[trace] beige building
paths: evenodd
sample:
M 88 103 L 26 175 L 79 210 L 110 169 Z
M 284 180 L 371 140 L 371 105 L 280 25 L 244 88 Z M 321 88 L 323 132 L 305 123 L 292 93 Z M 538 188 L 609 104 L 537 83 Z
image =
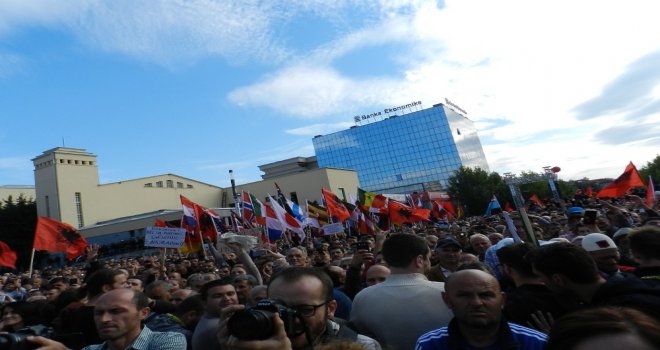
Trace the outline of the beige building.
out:
M 223 208 L 232 207 L 234 202 L 231 188 L 224 188 L 172 174 L 159 175 L 105 184 L 100 184 L 96 156 L 83 149 L 59 147 L 45 151 L 33 159 L 35 174 L 35 188 L 33 196 L 36 200 L 38 215 L 50 217 L 79 228 L 86 237 L 106 236 L 104 241 L 116 241 L 142 235 L 145 227 L 153 225 L 155 218 L 163 220 L 176 220 L 181 217 L 180 194 L 203 206 L 211 208 Z M 306 199 L 319 200 L 321 187 L 328 188 L 340 197 L 356 196 L 358 184 L 356 172 L 352 170 L 317 168 L 314 157 L 297 157 L 259 167 L 266 172 L 263 176 L 266 180 L 235 186 L 238 194 L 243 190 L 249 191 L 262 200 L 268 193 L 276 195 L 275 182 L 280 186 L 287 197 L 292 197 L 303 204 Z M 223 216 L 229 216 L 229 209 L 218 209 Z
M 36 197 L 35 190 L 34 186 L 14 185 L 4 185 L 0 187 L 0 201 L 5 202 L 3 201 L 7 200 L 10 196 L 14 202 L 21 196 L 22 196 L 26 199 L 30 200 L 34 200 Z

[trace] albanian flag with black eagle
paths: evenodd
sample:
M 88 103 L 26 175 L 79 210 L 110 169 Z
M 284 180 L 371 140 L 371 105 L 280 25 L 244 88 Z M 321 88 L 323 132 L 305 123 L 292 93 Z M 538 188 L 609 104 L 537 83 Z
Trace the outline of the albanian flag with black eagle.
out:
M 62 252 L 66 253 L 67 259 L 72 260 L 84 254 L 88 244 L 85 238 L 71 225 L 45 217 L 38 217 L 33 248 L 36 250 L 43 250 L 51 252 Z

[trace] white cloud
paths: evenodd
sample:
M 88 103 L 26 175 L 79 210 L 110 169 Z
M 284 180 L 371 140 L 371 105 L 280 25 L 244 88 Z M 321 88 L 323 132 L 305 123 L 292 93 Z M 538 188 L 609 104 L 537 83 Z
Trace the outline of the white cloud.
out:
M 556 2 L 448 0 L 443 8 L 438 8 L 435 1 L 418 1 L 402 12 L 403 2 L 395 2 L 392 7 L 383 4 L 383 21 L 342 36 L 317 49 L 257 83 L 235 90 L 229 98 L 238 104 L 266 106 L 291 117 L 318 118 L 340 114 L 357 114 L 372 106 L 420 99 L 427 105 L 449 98 L 463 107 L 480 128 L 489 127 L 488 120 L 496 119 L 509 121 L 484 132 L 496 143 L 485 147 L 492 168 L 516 172 L 546 165 L 549 161 L 566 164 L 567 168 L 583 169 L 597 159 L 599 169 L 609 166 L 609 172 L 620 167 L 620 159 L 630 158 L 629 150 L 603 145 L 594 145 L 595 135 L 605 125 L 615 125 L 623 121 L 624 113 L 638 107 L 622 105 L 620 114 L 599 116 L 589 121 L 576 121 L 573 109 L 578 105 L 600 94 L 604 86 L 619 77 L 631 62 L 659 48 L 655 33 L 660 32 L 660 23 L 654 17 L 660 10 L 660 2 L 644 1 L 623 5 L 613 1 Z M 336 61 L 363 48 L 393 45 L 402 48 L 388 58 L 402 64 L 403 68 L 386 75 L 359 78 L 345 74 L 334 65 Z M 636 156 L 651 159 L 654 155 L 653 142 L 635 144 Z M 560 155 L 555 161 L 549 150 Z M 605 155 L 612 155 L 610 165 Z

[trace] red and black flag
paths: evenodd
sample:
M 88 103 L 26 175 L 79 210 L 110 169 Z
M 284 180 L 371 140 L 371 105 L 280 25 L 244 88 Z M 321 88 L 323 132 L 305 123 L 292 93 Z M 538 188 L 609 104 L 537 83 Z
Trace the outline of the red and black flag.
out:
M 339 199 L 335 194 L 328 190 L 322 188 L 322 193 L 325 203 L 325 205 L 328 210 L 330 217 L 334 218 L 338 221 L 342 222 L 346 220 L 352 216 L 345 206 L 342 200 Z
M 51 252 L 65 252 L 68 260 L 73 260 L 78 257 L 85 254 L 87 243 L 86 239 L 72 226 L 68 224 L 45 217 L 39 217 L 36 228 L 33 248 L 36 250 L 43 250 Z

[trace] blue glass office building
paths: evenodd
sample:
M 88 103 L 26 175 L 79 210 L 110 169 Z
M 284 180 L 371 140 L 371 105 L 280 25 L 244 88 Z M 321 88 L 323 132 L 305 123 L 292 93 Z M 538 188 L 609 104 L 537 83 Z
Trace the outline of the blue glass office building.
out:
M 437 104 L 432 107 L 400 115 L 392 115 L 382 120 L 354 126 L 349 129 L 326 135 L 315 136 L 313 142 L 319 167 L 331 167 L 357 170 L 360 187 L 366 190 L 381 193 L 401 194 L 417 191 L 441 191 L 447 188 L 447 180 L 460 166 L 475 167 L 490 171 L 479 139 L 472 121 L 443 104 Z M 361 119 L 376 119 L 378 117 L 372 114 Z M 361 118 L 356 117 L 356 123 Z

